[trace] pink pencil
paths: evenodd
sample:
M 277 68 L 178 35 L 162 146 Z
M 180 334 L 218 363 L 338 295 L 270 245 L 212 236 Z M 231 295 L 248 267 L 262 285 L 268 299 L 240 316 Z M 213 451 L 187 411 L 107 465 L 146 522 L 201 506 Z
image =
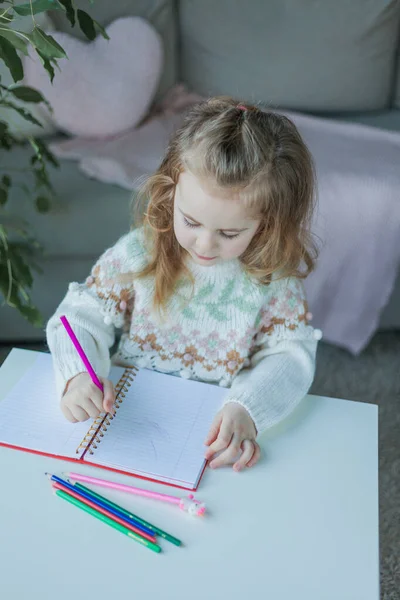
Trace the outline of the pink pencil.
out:
M 87 357 L 84 351 L 70 325 L 66 316 L 61 316 L 60 319 L 64 326 L 71 340 L 75 347 L 87 370 L 91 378 L 94 383 L 102 392 L 104 391 L 103 386 L 98 378 Z
M 64 473 L 64 476 L 73 481 L 84 482 L 116 490 L 130 493 L 178 505 L 183 510 L 194 516 L 203 516 L 205 512 L 205 504 L 198 501 L 194 498 L 193 493 L 181 498 L 147 490 L 115 482 L 100 479 L 76 473 Z

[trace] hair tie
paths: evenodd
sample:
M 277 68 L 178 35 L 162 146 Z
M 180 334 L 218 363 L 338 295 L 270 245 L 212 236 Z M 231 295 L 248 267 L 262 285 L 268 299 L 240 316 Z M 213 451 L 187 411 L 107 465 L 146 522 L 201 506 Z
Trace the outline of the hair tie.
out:
M 238 106 L 237 104 L 237 109 L 244 111 L 248 110 L 247 109 L 246 106 L 242 105 L 244 104 L 239 104 Z

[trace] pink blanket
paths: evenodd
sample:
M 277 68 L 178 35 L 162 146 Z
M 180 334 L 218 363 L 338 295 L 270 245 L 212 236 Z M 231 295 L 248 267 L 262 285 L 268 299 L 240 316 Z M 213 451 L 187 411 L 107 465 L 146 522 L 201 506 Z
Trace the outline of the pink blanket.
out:
M 285 112 L 295 123 L 312 153 L 316 164 L 319 206 L 315 218 L 314 231 L 320 240 L 320 254 L 317 269 L 306 281 L 310 309 L 314 315 L 313 325 L 322 329 L 325 340 L 343 346 L 355 354 L 361 351 L 377 328 L 381 311 L 387 302 L 393 287 L 400 260 L 400 134 L 356 124 L 351 124 Z M 116 137 L 100 141 L 75 138 L 51 146 L 57 157 L 78 160 L 81 169 L 87 174 L 104 182 L 117 184 L 131 190 L 136 188 L 141 179 L 157 168 L 172 132 L 181 124 L 185 107 L 201 98 L 187 93 L 182 86 L 177 86 L 150 119 L 139 127 Z

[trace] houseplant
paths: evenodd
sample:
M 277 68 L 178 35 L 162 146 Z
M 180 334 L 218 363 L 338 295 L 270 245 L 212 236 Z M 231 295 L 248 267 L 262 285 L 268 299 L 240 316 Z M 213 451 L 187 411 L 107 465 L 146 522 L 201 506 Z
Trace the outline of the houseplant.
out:
M 31 291 L 33 280 L 33 271 L 38 270 L 37 258 L 42 249 L 30 233 L 28 225 L 15 218 L 9 210 L 9 197 L 12 186 L 18 187 L 19 192 L 28 194 L 39 212 L 45 213 L 50 209 L 54 192 L 49 174 L 49 166 L 58 167 L 58 163 L 42 138 L 33 136 L 22 140 L 12 132 L 7 119 L 0 119 L 0 302 L 17 310 L 35 326 L 41 326 L 42 320 L 40 313 L 31 300 Z M 57 10 L 63 11 L 71 26 L 78 25 L 89 40 L 94 40 L 98 33 L 108 39 L 104 29 L 85 11 L 76 7 L 74 0 L 31 0 L 26 3 L 21 3 L 16 0 L 0 0 L 0 59 L 10 72 L 13 81 L 12 85 L 4 85 L 0 78 L 0 107 L 6 108 L 10 114 L 17 113 L 24 119 L 42 128 L 42 125 L 29 109 L 29 105 L 44 103 L 51 109 L 47 101 L 39 91 L 19 83 L 23 80 L 24 70 L 21 55 L 27 56 L 29 50 L 36 52 L 51 81 L 56 75 L 59 59 L 66 58 L 66 53 L 53 37 L 39 26 L 35 17 L 40 13 Z M 22 144 L 30 145 L 31 155 L 28 164 L 12 170 L 7 167 L 6 155 L 16 146 Z M 31 171 L 32 185 L 28 187 L 18 182 L 18 171 Z M 31 17 L 32 25 L 28 33 L 18 28 L 19 19 Z

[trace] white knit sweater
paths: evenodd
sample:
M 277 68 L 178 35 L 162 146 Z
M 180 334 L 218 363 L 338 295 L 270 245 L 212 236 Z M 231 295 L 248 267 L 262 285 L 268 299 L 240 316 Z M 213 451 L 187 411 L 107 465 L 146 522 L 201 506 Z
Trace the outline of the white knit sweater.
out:
M 290 413 L 308 391 L 314 375 L 316 345 L 321 333 L 307 324 L 307 309 L 302 285 L 298 279 L 275 279 L 268 285 L 261 285 L 252 277 L 246 274 L 238 260 L 202 267 L 189 259 L 188 265 L 194 277 L 194 288 L 188 279 L 182 278 L 167 307 L 167 317 L 161 319 L 151 310 L 154 287 L 154 278 L 135 279 L 131 274 L 140 270 L 146 263 L 148 256 L 144 246 L 143 231 L 132 230 L 101 256 L 84 284 L 71 283 L 66 296 L 47 325 L 47 341 L 53 356 L 58 390 L 61 395 L 68 380 L 85 369 L 60 321 L 59 316 L 65 314 L 96 372 L 103 377 L 108 375 L 111 363 L 124 366 L 137 366 L 230 387 L 224 402 L 237 401 L 249 411 L 259 433 L 277 423 Z M 109 350 L 115 339 L 115 327 L 123 329 L 117 352 L 111 359 Z

